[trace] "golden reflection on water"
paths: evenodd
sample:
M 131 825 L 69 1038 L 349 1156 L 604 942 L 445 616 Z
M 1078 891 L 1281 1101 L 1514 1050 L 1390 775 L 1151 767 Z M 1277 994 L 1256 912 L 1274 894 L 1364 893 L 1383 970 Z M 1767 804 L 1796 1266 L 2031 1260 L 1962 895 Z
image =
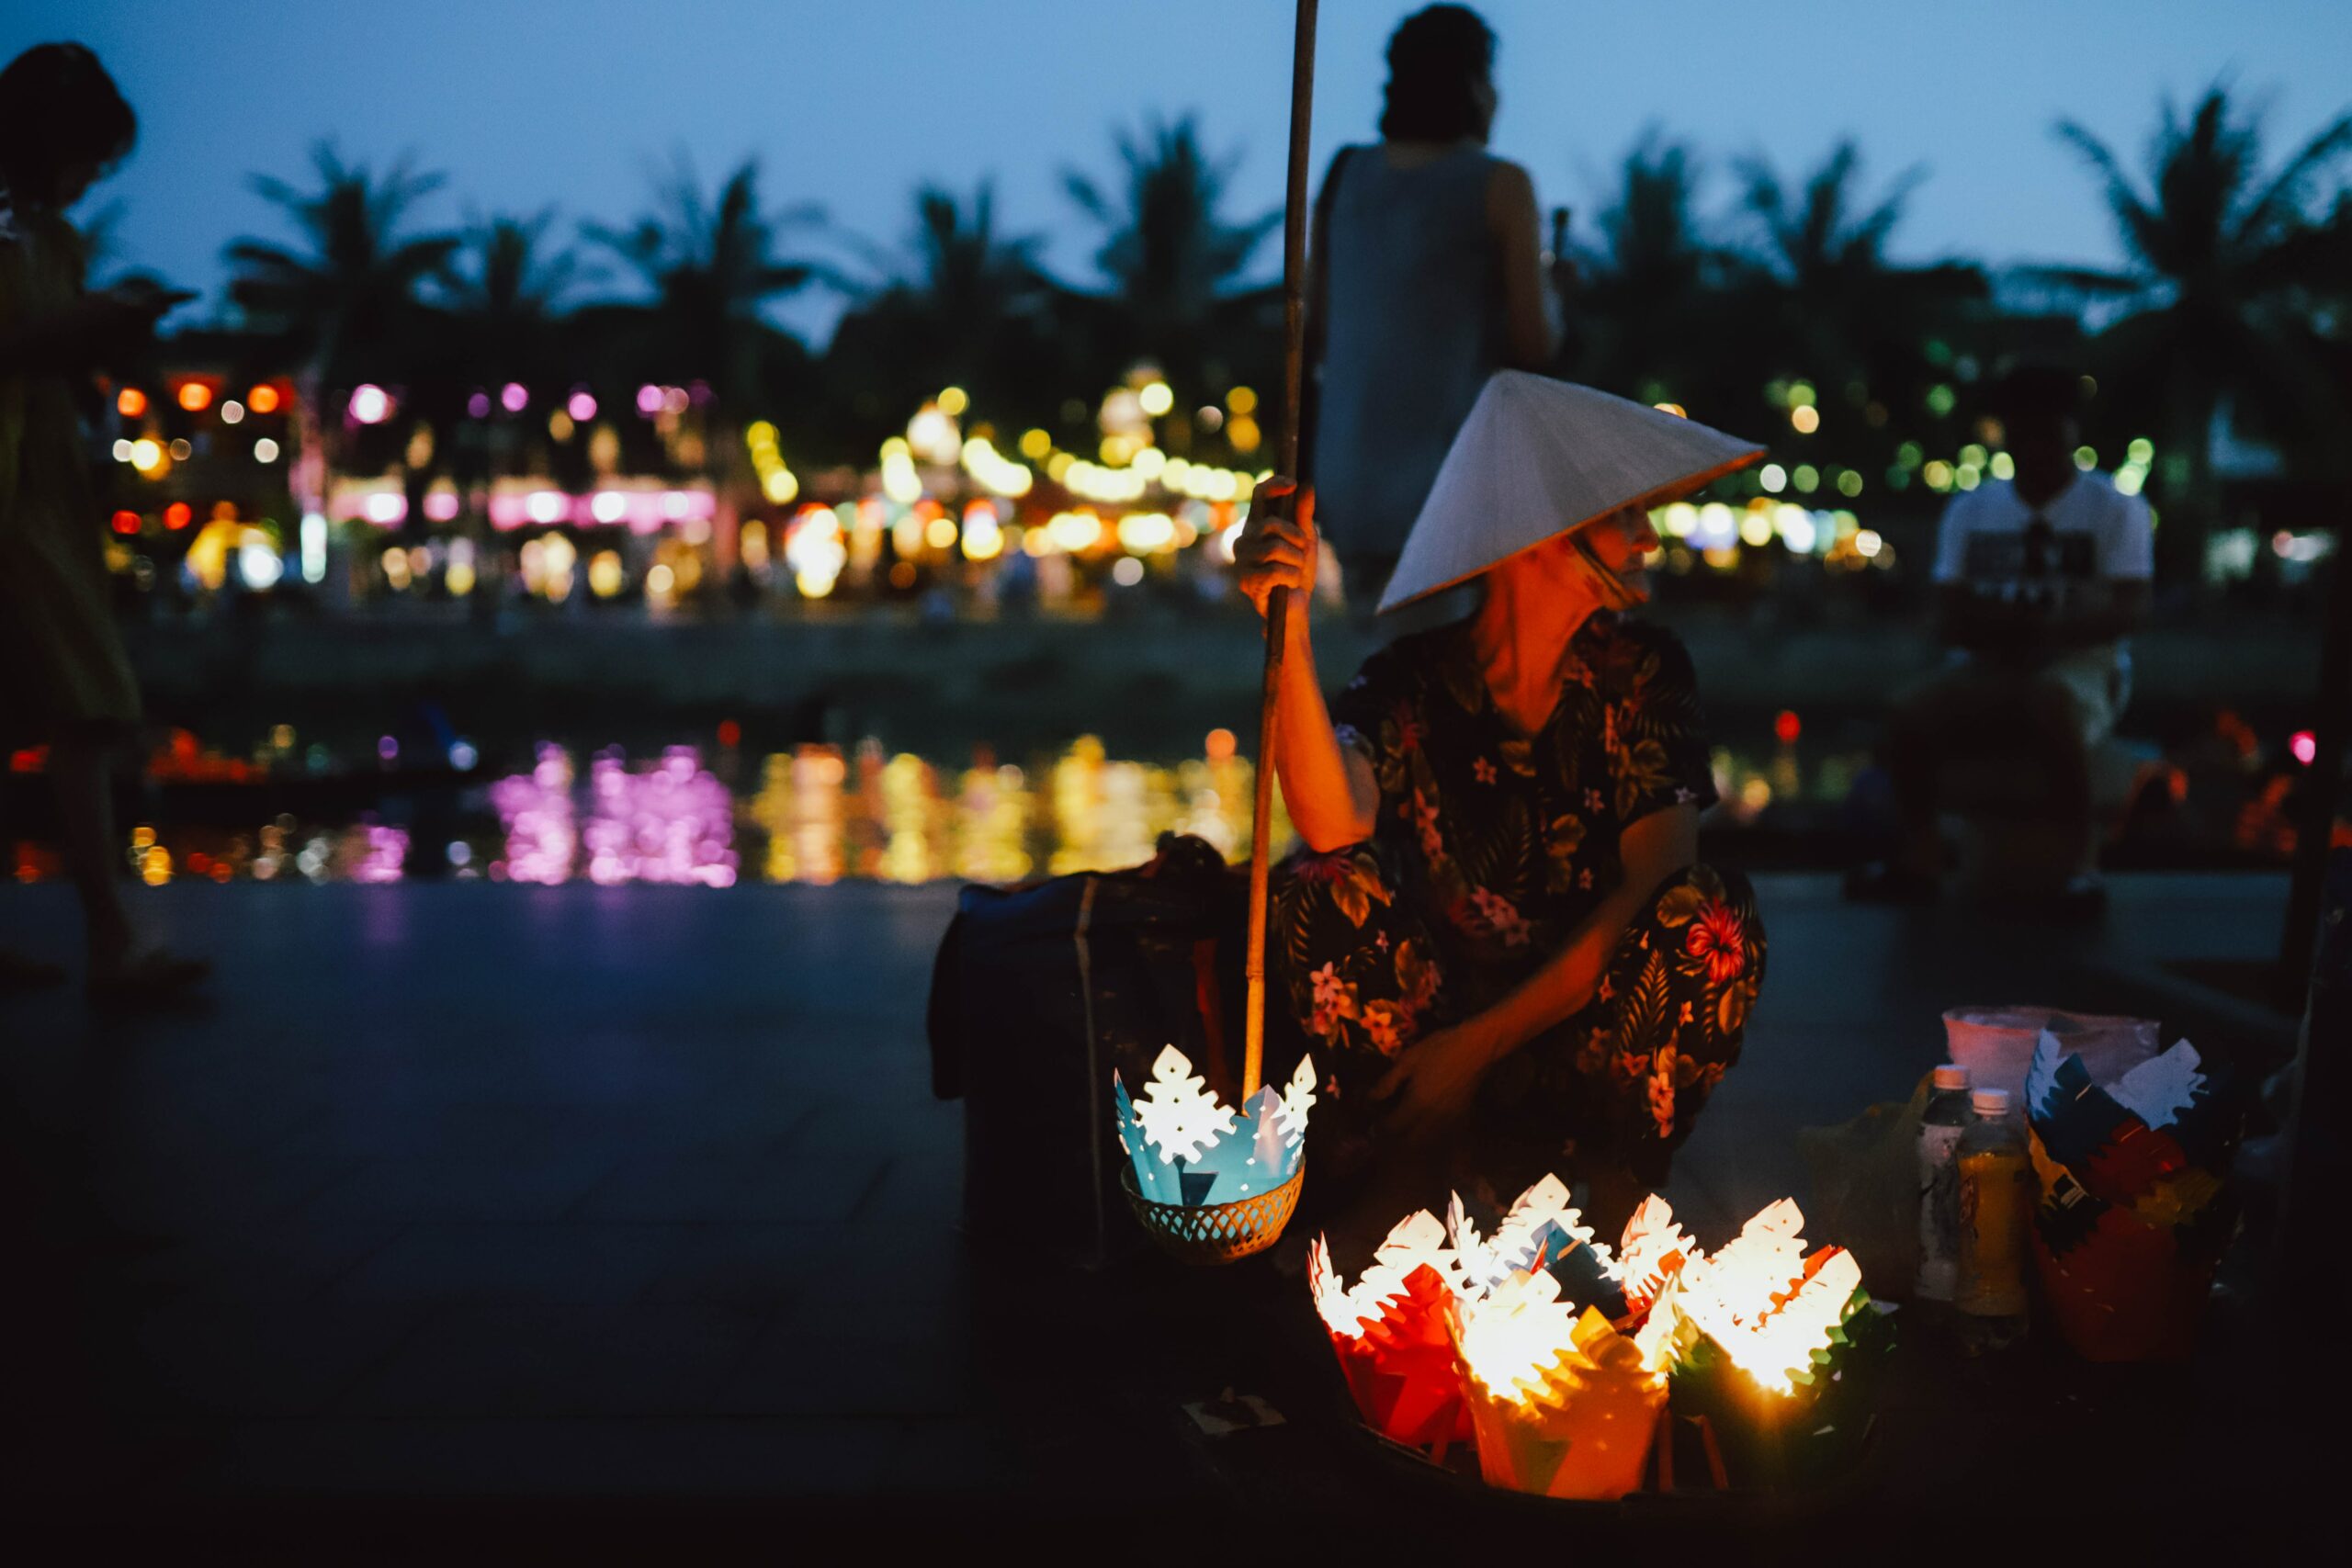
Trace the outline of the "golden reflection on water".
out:
M 1035 876 L 1133 867 L 1149 859 L 1162 831 L 1195 833 L 1232 860 L 1246 856 L 1250 846 L 1252 769 L 1228 748 L 1171 767 L 1111 759 L 1098 739 L 1084 736 L 1043 767 L 1042 787 L 1024 768 L 981 756 L 961 772 L 949 772 L 909 752 L 888 756 L 872 740 L 846 758 L 837 747 L 809 745 L 764 759 L 760 789 L 745 807 L 746 818 L 768 840 L 762 875 L 775 883 L 830 883 L 847 875 L 910 885 L 944 878 L 1003 883 Z M 1291 829 L 1277 799 L 1272 836 L 1279 852 L 1290 844 Z

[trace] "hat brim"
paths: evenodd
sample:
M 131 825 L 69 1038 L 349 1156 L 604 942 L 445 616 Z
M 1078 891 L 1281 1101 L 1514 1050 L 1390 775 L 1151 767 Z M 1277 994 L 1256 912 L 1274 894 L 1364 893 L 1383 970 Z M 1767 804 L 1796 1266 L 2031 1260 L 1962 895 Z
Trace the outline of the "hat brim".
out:
M 1447 592 L 1476 579 L 1510 560 L 1633 506 L 1645 511 L 1681 499 L 1723 478 L 1762 461 L 1767 449 L 1758 446 L 1708 468 L 1634 496 L 1566 525 L 1532 543 L 1501 556 L 1481 567 L 1391 601 L 1385 594 L 1374 614 L 1389 615 L 1437 593 Z

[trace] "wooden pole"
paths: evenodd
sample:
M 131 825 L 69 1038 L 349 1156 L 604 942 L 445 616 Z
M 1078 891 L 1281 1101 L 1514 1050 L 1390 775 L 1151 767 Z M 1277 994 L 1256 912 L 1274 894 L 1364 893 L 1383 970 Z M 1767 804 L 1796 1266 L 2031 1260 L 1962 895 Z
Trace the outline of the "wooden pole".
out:
M 1298 479 L 1304 363 L 1305 289 L 1307 265 L 1308 161 L 1317 0 L 1296 0 L 1283 248 L 1283 314 L 1285 343 L 1281 472 Z M 1255 1096 L 1261 1084 L 1265 1012 L 1265 955 L 1268 915 L 1272 792 L 1274 784 L 1278 686 L 1284 650 L 1289 590 L 1277 588 L 1270 594 L 1265 615 L 1265 649 L 1253 802 L 1250 905 L 1246 957 L 1247 1003 L 1243 1092 L 1245 1101 Z M 1272 502 L 1288 516 L 1295 502 L 1284 499 Z

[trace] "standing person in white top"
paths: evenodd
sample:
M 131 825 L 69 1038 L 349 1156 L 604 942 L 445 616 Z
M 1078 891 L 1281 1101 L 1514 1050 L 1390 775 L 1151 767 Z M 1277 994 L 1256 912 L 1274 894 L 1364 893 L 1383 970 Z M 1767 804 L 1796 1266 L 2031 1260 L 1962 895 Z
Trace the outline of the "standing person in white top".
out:
M 2120 493 L 2104 475 L 2078 470 L 2080 379 L 2072 370 L 2037 367 L 2014 371 L 1995 390 L 1994 408 L 2014 475 L 1953 496 L 1939 524 L 1935 572 L 1939 637 L 1952 650 L 1947 667 L 1900 699 L 1890 726 L 1888 762 L 1905 832 L 1898 858 L 1849 881 L 1850 896 L 1893 901 L 1927 901 L 1936 894 L 1942 858 L 1936 829 L 1938 767 L 1950 757 L 2013 746 L 2019 733 L 2049 781 L 2048 818 L 2069 827 L 2078 846 L 2067 900 L 2095 910 L 2098 902 L 2087 753 L 2110 733 L 2129 689 L 2125 637 L 2145 620 L 2153 572 L 2153 529 L 2146 502 Z

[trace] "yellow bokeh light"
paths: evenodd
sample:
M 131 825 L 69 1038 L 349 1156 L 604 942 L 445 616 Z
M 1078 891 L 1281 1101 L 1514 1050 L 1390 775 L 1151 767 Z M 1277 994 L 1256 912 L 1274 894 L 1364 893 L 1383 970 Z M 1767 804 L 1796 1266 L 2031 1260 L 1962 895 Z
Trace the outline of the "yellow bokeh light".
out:
M 1249 415 L 1258 407 L 1258 397 L 1253 389 L 1245 386 L 1237 386 L 1229 390 L 1226 400 L 1227 409 L 1235 415 Z
M 1175 523 L 1167 514 L 1156 513 L 1131 513 L 1120 520 L 1116 531 L 1118 541 L 1123 548 L 1134 554 L 1154 553 L 1172 547 L 1176 533 Z
M 1004 549 L 1004 533 L 993 513 L 984 506 L 977 505 L 967 511 L 962 532 L 961 543 L 962 552 L 968 560 L 982 561 L 995 558 Z
M 588 563 L 587 579 L 591 592 L 597 598 L 609 599 L 620 592 L 625 584 L 626 575 L 620 558 L 616 552 L 608 549 L 595 553 Z
M 1798 406 L 1791 411 L 1790 421 L 1792 425 L 1799 434 L 1809 434 L 1815 433 L 1820 425 L 1820 417 L 1816 409 L 1810 404 Z
M 966 412 L 969 405 L 968 394 L 960 387 L 951 386 L 943 389 L 936 400 L 937 405 L 941 412 L 952 417 L 959 416 Z
M 1052 445 L 1049 434 L 1041 428 L 1032 428 L 1023 434 L 1019 441 L 1019 449 L 1023 456 L 1033 461 L 1041 461 L 1050 453 Z
M 1155 380 L 1140 389 L 1137 395 L 1140 407 L 1146 414 L 1157 418 L 1166 414 L 1173 408 L 1173 391 L 1165 381 Z
M 944 550 L 954 547 L 957 542 L 958 531 L 956 524 L 950 518 L 941 516 L 931 520 L 925 527 L 923 536 L 925 543 L 933 549 Z
M 1075 553 L 1092 547 L 1102 536 L 1103 529 L 1100 518 L 1089 512 L 1066 512 L 1056 515 L 1047 525 L 1053 544 L 1063 551 Z

